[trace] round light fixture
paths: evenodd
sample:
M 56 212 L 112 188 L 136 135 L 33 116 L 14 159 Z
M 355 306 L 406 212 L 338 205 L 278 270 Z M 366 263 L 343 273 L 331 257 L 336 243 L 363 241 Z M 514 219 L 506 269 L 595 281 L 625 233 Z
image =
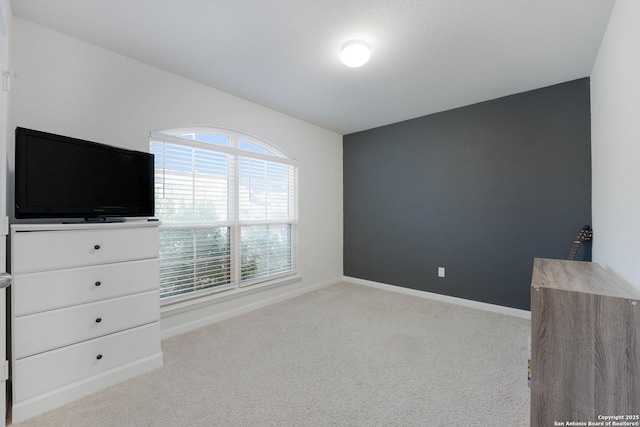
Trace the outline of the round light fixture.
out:
M 353 68 L 359 67 L 367 63 L 371 56 L 371 52 L 368 43 L 361 40 L 352 40 L 347 42 L 343 45 L 340 57 L 342 62 L 347 66 Z

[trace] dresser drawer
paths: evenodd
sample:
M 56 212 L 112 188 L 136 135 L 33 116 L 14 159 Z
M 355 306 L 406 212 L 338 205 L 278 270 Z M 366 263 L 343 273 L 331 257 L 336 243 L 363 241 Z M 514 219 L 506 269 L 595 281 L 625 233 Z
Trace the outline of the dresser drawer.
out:
M 157 289 L 159 284 L 159 268 L 157 258 L 147 260 L 126 262 L 87 267 L 15 275 L 12 286 L 14 315 L 18 316 L 126 295 Z
M 125 331 L 22 359 L 16 361 L 13 376 L 13 402 L 17 403 L 56 389 L 73 384 L 99 374 L 160 353 L 160 329 L 159 322 Z
M 159 308 L 159 291 L 151 291 L 145 293 L 133 295 L 30 315 L 15 317 L 14 334 L 15 355 L 17 359 L 76 343 L 130 328 L 158 321 L 160 317 Z
M 158 257 L 158 229 L 154 227 L 139 227 L 141 228 L 104 229 L 27 232 L 16 232 L 13 236 L 12 274 L 16 274 L 124 261 Z

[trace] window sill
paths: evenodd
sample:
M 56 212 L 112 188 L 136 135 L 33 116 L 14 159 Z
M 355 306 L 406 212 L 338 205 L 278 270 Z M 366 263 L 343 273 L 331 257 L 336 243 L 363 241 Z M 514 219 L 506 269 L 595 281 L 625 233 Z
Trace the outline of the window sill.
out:
M 289 275 L 261 283 L 243 287 L 236 287 L 204 295 L 197 296 L 187 299 L 181 299 L 177 301 L 173 301 L 169 300 L 160 302 L 160 308 L 161 316 L 164 314 L 177 314 L 210 305 L 257 293 L 282 286 L 302 281 L 302 276 L 296 273 Z

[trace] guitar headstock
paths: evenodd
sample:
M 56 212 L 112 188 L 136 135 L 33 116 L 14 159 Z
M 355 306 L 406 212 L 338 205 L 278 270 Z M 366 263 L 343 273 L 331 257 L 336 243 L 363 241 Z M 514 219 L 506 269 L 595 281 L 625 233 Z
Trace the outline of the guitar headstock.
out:
M 590 225 L 585 225 L 579 232 L 575 239 L 568 260 L 574 260 L 579 247 L 581 243 L 587 240 L 591 240 L 593 236 L 593 231 Z
M 577 238 L 576 236 L 576 241 L 581 242 L 583 242 L 587 240 L 591 240 L 593 236 L 593 231 L 591 227 L 592 226 L 586 225 L 579 232 Z

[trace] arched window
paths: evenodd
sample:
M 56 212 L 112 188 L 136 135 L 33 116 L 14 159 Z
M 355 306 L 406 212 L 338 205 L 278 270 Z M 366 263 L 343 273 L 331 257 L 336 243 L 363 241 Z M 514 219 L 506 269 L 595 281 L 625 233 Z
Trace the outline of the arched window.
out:
M 150 150 L 155 156 L 155 181 L 156 215 L 162 222 L 160 229 L 160 298 L 168 298 L 197 292 L 201 294 L 259 283 L 296 272 L 297 164 L 274 146 L 258 139 L 238 132 L 218 128 L 198 127 L 175 129 L 151 133 Z

